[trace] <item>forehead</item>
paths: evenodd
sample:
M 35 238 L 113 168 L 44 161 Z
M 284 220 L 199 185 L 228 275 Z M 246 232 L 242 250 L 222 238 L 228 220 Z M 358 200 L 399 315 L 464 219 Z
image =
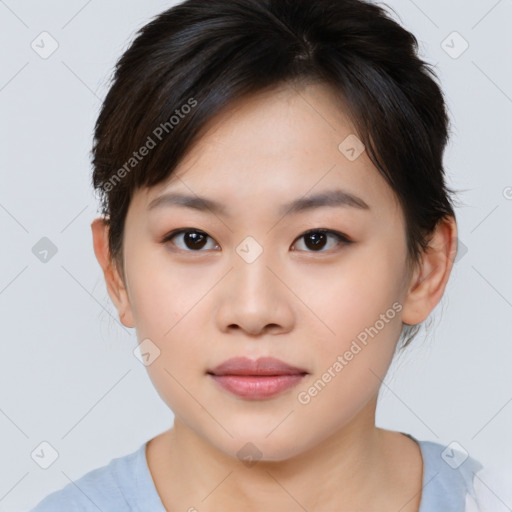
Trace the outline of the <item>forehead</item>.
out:
M 264 91 L 237 101 L 212 118 L 202 129 L 200 138 L 189 150 L 168 180 L 141 192 L 137 200 L 145 204 L 145 208 L 160 195 L 172 191 L 207 197 L 222 203 L 234 211 L 267 203 L 281 205 L 293 198 L 340 188 L 361 198 L 371 207 L 372 215 L 379 216 L 397 214 L 398 203 L 392 190 L 374 166 L 364 150 L 353 160 L 354 152 L 346 153 L 353 145 L 359 153 L 359 139 L 343 104 L 330 88 L 322 84 L 308 84 L 299 89 L 288 85 Z

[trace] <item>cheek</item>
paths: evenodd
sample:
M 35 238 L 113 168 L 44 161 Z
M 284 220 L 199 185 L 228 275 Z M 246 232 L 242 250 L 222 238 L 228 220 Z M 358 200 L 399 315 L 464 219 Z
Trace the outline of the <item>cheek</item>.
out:
M 375 334 L 375 327 L 381 340 L 385 339 L 388 350 L 392 349 L 401 329 L 400 305 L 399 301 L 403 268 L 394 251 L 369 245 L 365 248 L 346 253 L 337 264 L 328 266 L 314 265 L 306 272 L 302 272 L 294 277 L 294 290 L 307 306 L 309 310 L 304 313 L 308 325 L 317 324 L 315 331 L 318 335 L 318 345 L 330 354 L 345 349 L 353 339 L 369 337 L 368 330 Z
M 190 392 L 196 397 L 197 384 L 204 374 L 205 336 L 205 326 L 199 322 L 209 318 L 206 301 L 202 302 L 201 299 L 212 285 L 191 284 L 186 279 L 173 277 L 153 279 L 151 272 L 147 272 L 143 287 L 138 290 L 134 313 L 139 341 L 148 337 L 158 348 L 158 357 L 146 368 L 149 376 L 156 390 L 164 402 L 177 416 L 188 415 L 192 409 L 199 416 L 202 409 L 195 410 L 195 403 L 190 397 Z
M 163 251 L 148 251 L 146 257 L 142 252 L 133 254 L 131 261 L 127 263 L 127 273 L 129 277 L 130 301 L 136 327 L 140 336 L 147 337 L 151 335 L 155 338 L 155 342 L 164 344 L 173 337 L 176 330 L 187 316 L 195 312 L 196 306 L 212 287 L 217 277 L 190 265 L 179 265 L 171 262 Z
M 323 326 L 311 332 L 322 332 L 315 341 L 314 362 L 314 373 L 297 392 L 296 401 L 300 410 L 308 417 L 312 429 L 327 433 L 350 421 L 369 401 L 375 397 L 391 363 L 402 325 L 400 315 L 401 305 L 398 301 L 401 267 L 391 253 L 379 252 L 379 258 L 375 258 L 375 250 L 360 251 L 354 258 L 347 258 L 337 270 L 337 277 L 323 276 L 318 272 L 309 274 L 302 293 L 306 293 L 307 285 L 323 282 L 320 294 L 315 287 L 315 293 L 308 296 L 312 299 L 308 304 L 329 328 Z
M 208 310 L 208 294 L 219 277 L 211 272 L 202 272 L 191 266 L 170 265 L 169 258 L 158 251 L 146 254 L 133 252 L 131 261 L 127 263 L 127 273 L 129 277 L 130 301 L 139 341 L 149 338 L 159 349 L 159 356 L 147 369 L 157 389 L 171 396 L 178 383 L 170 376 L 174 374 L 183 385 L 189 379 L 197 378 L 197 373 L 203 371 L 200 354 L 204 347 L 206 322 L 211 321 L 211 314 Z
M 140 306 L 137 310 L 136 321 L 138 339 L 142 340 L 148 338 L 158 347 L 159 357 L 148 367 L 148 371 L 157 389 L 168 389 L 170 397 L 178 381 L 186 387 L 191 389 L 195 379 L 205 371 L 203 363 L 205 357 L 206 326 L 200 322 L 210 317 L 208 311 L 204 310 L 206 301 L 202 304 L 199 297 L 195 294 L 191 296 L 175 298 L 173 294 L 153 290 L 145 299 L 140 295 Z M 172 380 L 171 375 L 176 377 L 177 381 Z

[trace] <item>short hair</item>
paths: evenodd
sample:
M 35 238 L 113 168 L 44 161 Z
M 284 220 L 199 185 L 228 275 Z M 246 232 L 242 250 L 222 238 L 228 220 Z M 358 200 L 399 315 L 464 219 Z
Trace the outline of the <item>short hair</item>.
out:
M 93 149 L 93 185 L 101 200 L 102 213 L 109 226 L 109 246 L 113 262 L 123 271 L 123 238 L 126 214 L 133 194 L 139 187 L 150 187 L 168 179 L 185 154 L 200 137 L 207 122 L 232 102 L 254 93 L 282 85 L 301 85 L 318 82 L 328 85 L 341 100 L 372 162 L 395 193 L 405 216 L 409 271 L 418 263 L 435 228 L 442 219 L 455 215 L 450 195 L 455 193 L 444 184 L 443 154 L 448 138 L 449 121 L 443 95 L 432 67 L 418 56 L 418 43 L 416 37 L 390 17 L 383 7 L 360 0 L 187 0 L 161 13 L 138 31 L 132 43 L 116 64 L 113 79 L 95 126 Z M 419 327 L 404 324 L 402 349 L 413 339 Z

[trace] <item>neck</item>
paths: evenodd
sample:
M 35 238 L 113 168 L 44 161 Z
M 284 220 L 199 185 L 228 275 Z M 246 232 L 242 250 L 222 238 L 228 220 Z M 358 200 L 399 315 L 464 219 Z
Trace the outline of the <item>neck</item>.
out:
M 247 511 L 276 510 L 336 510 L 340 512 L 358 509 L 378 509 L 376 497 L 389 485 L 389 461 L 386 431 L 374 426 L 375 398 L 352 422 L 312 448 L 292 458 L 281 461 L 259 461 L 253 465 L 249 465 L 218 450 L 176 417 L 173 429 L 164 433 L 159 451 L 161 462 L 160 474 L 166 473 L 165 481 L 158 490 L 166 507 L 171 511 L 178 504 L 185 510 L 208 512 L 216 510 L 233 511 L 243 509 Z M 172 488 L 172 482 L 179 482 L 176 488 Z

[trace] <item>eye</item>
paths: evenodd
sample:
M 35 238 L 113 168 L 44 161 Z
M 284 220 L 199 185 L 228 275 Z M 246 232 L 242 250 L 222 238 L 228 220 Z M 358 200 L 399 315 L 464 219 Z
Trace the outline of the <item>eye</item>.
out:
M 297 240 L 304 239 L 304 244 L 309 251 L 306 252 L 326 252 L 325 248 L 330 249 L 341 244 L 346 245 L 354 243 L 341 233 L 326 229 L 313 229 L 315 230 L 310 230 L 300 236 Z M 329 243 L 329 239 L 331 239 L 331 243 Z
M 177 243 L 173 242 L 173 244 L 180 249 L 191 252 L 201 252 L 202 248 L 210 249 L 214 249 L 218 247 L 218 245 L 213 243 L 213 247 L 207 247 L 207 240 L 209 239 L 213 241 L 205 232 L 192 228 L 184 228 L 172 231 L 162 240 L 162 244 L 168 242 L 176 238 Z
M 218 244 L 208 235 L 203 231 L 192 228 L 182 228 L 173 231 L 165 236 L 161 243 L 166 243 L 170 242 L 179 249 L 189 252 L 202 252 L 202 250 L 215 249 L 219 248 Z M 341 244 L 346 245 L 353 243 L 344 235 L 335 231 L 326 229 L 314 229 L 308 231 L 300 236 L 297 240 L 304 239 L 304 243 L 306 252 L 325 252 Z M 297 242 L 292 245 L 292 249 L 295 250 Z M 208 248 L 208 239 L 212 240 Z M 305 250 L 301 248 L 297 250 Z

